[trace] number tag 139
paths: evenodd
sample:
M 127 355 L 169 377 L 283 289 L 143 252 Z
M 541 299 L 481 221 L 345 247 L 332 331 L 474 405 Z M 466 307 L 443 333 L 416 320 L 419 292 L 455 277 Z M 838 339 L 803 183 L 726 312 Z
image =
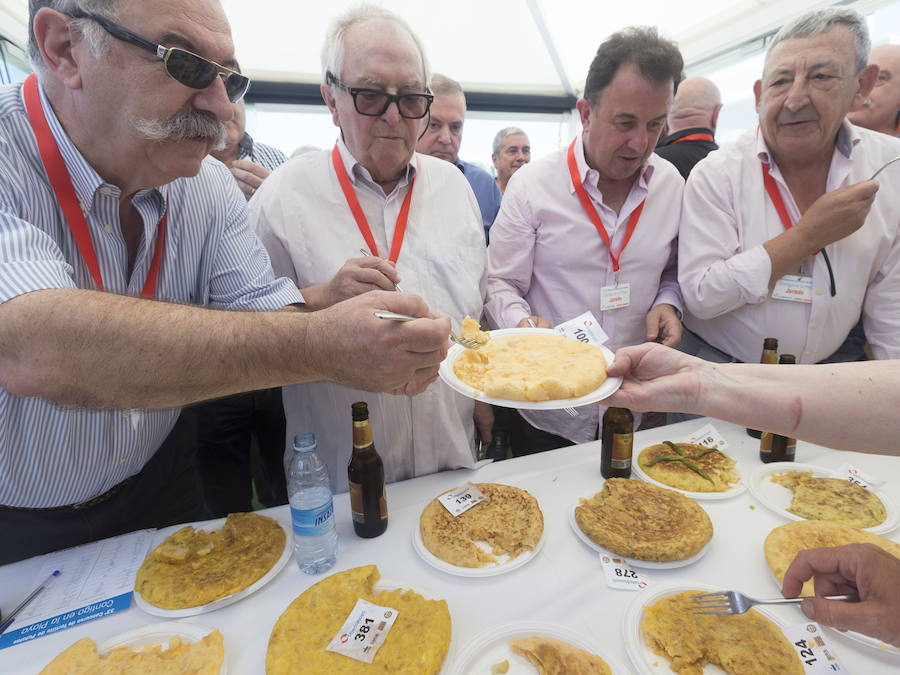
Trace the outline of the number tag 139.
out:
M 460 515 L 487 498 L 474 484 L 468 483 L 461 487 L 450 491 L 438 497 L 439 502 L 455 517 Z

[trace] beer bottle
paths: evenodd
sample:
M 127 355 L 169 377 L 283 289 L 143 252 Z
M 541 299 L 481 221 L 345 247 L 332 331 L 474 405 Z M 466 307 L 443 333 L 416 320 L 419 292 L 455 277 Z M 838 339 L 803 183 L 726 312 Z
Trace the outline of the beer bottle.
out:
M 601 473 L 604 478 L 629 478 L 631 474 L 631 467 L 633 444 L 633 427 L 634 419 L 630 410 L 622 408 L 611 407 L 603 414 L 601 436 Z
M 353 431 L 353 451 L 348 467 L 348 477 L 353 527 L 357 535 L 363 538 L 374 538 L 384 533 L 388 523 L 388 515 L 385 491 L 383 462 L 376 450 L 372 438 L 368 409 L 365 402 L 352 403 Z
M 778 340 L 775 338 L 765 338 L 764 340 L 763 349 L 760 361 L 761 364 L 774 364 L 778 363 L 777 348 L 778 350 Z M 746 431 L 751 437 L 759 439 L 761 436 L 761 431 L 747 428 Z
M 765 463 L 788 461 L 794 461 L 796 448 L 796 439 L 768 432 L 762 432 L 760 440 L 760 450 L 759 452 L 761 461 Z M 796 364 L 795 355 L 786 354 L 782 354 L 779 360 L 779 364 Z

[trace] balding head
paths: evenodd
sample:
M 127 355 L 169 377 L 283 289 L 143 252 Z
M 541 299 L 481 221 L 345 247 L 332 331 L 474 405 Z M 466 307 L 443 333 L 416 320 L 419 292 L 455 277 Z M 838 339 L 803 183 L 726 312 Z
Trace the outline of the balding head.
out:
M 873 48 L 868 61 L 879 68 L 877 83 L 861 106 L 848 115 L 850 121 L 857 125 L 891 135 L 900 135 L 900 84 L 900 45 L 884 44 Z
M 699 127 L 715 130 L 719 111 L 722 107 L 720 91 L 712 81 L 703 77 L 690 77 L 681 82 L 675 96 L 672 108 L 668 116 L 668 132 L 673 133 L 684 129 Z

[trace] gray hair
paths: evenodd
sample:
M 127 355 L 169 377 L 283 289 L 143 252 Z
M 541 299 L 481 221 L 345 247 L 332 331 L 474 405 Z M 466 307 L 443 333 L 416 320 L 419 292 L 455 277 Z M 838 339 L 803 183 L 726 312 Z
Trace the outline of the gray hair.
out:
M 464 95 L 463 89 L 459 82 L 447 76 L 437 73 L 431 75 L 430 92 L 437 96 L 445 96 L 457 94 Z
M 344 41 L 347 31 L 356 24 L 371 21 L 381 21 L 394 23 L 409 34 L 416 46 L 420 54 L 424 69 L 424 83 L 426 87 L 430 86 L 431 80 L 430 67 L 423 44 L 406 21 L 398 15 L 386 9 L 370 4 L 361 4 L 338 16 L 332 23 L 326 36 L 326 40 L 321 51 L 322 81 L 327 84 L 327 73 L 332 73 L 335 77 L 342 78 L 341 72 L 344 54 Z
M 79 10 L 85 13 L 97 14 L 112 20 L 116 19 L 118 11 L 118 0 L 29 0 L 29 23 L 28 54 L 30 63 L 35 70 L 44 70 L 44 65 L 39 48 L 35 41 L 33 24 L 35 15 L 39 9 L 46 7 L 57 11 L 66 14 Z M 101 26 L 92 21 L 84 19 L 80 19 L 71 21 L 87 44 L 92 54 L 98 58 L 105 54 L 109 41 L 109 37 Z
M 870 38 L 865 18 L 854 9 L 833 7 L 825 9 L 811 11 L 803 15 L 781 28 L 775 36 L 769 46 L 766 57 L 766 61 L 777 44 L 786 40 L 813 37 L 828 32 L 838 25 L 846 25 L 853 36 L 857 73 L 861 71 L 867 66 L 870 49 Z
M 493 154 L 499 154 L 501 149 L 503 140 L 508 136 L 518 134 L 525 135 L 527 138 L 527 134 L 521 129 L 515 126 L 511 126 L 502 129 L 496 134 L 493 140 Z

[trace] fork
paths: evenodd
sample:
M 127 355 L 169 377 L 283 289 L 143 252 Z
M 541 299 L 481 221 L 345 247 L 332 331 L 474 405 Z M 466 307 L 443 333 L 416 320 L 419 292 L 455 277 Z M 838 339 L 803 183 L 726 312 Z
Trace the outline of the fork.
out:
M 574 418 L 579 416 L 579 412 L 576 409 L 569 407 L 563 409 L 569 416 Z M 537 328 L 535 323 L 529 316 L 525 319 L 531 328 Z
M 758 600 L 735 591 L 723 591 L 695 595 L 691 596 L 694 606 L 692 614 L 744 614 L 752 605 L 763 604 L 793 604 L 800 603 L 805 597 Z M 858 599 L 855 594 L 842 595 L 818 596 L 829 600 L 854 601 Z
M 377 257 L 365 248 L 359 248 L 359 252 L 365 256 L 373 257 Z M 399 292 L 403 292 L 398 284 L 394 284 L 395 291 Z M 392 319 L 395 320 L 400 320 L 398 319 Z
M 451 341 L 467 349 L 477 350 L 481 345 L 481 343 L 473 339 L 459 337 L 451 328 L 450 335 Z M 376 311 L 372 314 L 379 319 L 403 322 L 416 320 L 416 317 L 389 312 Z
M 870 180 L 874 180 L 883 170 L 892 164 L 900 160 L 900 156 L 899 156 L 889 161 L 876 171 L 870 179 Z

